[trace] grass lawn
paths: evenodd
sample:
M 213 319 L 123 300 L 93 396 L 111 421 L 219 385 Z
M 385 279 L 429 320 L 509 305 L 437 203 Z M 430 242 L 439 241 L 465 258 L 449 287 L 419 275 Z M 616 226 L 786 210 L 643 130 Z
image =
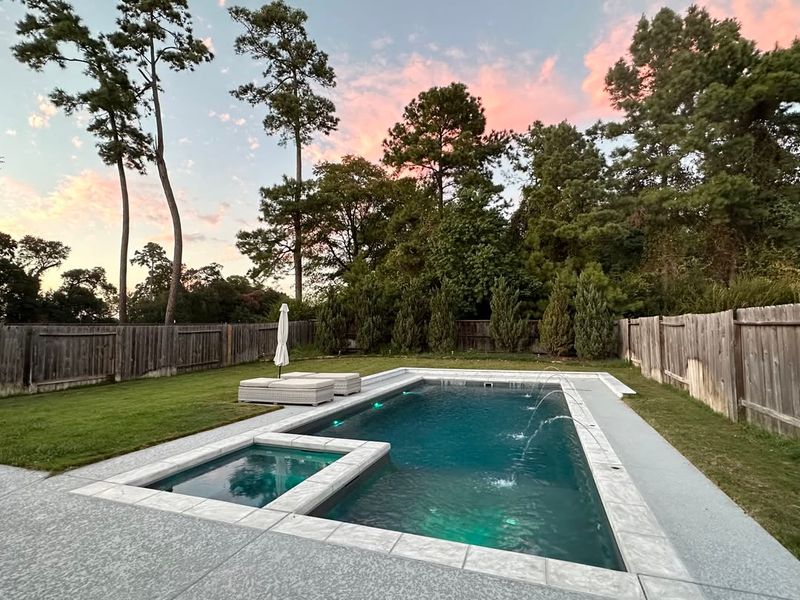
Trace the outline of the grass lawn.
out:
M 275 367 L 259 363 L 168 378 L 142 380 L 38 395 L 0 399 L 0 463 L 38 469 L 61 471 L 266 412 L 272 408 L 236 403 L 237 381 L 249 377 L 274 375 Z M 734 424 L 678 390 L 643 378 L 638 370 L 618 360 L 589 363 L 542 361 L 526 355 L 488 355 L 458 354 L 446 357 L 426 356 L 400 357 L 382 356 L 296 359 L 286 371 L 359 371 L 363 376 L 399 366 L 499 369 L 541 369 L 554 366 L 575 370 L 607 370 L 637 391 L 638 395 L 626 398 L 627 403 L 786 547 L 800 558 L 800 440 L 783 439 L 748 426 Z

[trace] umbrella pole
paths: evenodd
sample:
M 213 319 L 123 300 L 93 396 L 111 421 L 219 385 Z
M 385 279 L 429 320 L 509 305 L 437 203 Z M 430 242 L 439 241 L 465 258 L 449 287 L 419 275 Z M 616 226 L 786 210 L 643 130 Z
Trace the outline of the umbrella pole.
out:
M 278 377 L 280 380 L 281 374 L 282 366 L 279 365 L 279 370 Z

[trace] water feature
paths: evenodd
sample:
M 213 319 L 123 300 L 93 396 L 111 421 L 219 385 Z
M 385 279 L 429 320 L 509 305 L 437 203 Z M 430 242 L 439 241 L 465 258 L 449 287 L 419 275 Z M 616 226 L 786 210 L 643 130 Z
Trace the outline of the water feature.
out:
M 391 442 L 390 461 L 312 514 L 338 520 L 513 551 L 535 554 L 614 569 L 623 568 L 575 428 L 571 419 L 552 419 L 570 414 L 560 390 L 547 387 L 534 403 L 516 388 L 497 385 L 489 389 L 479 385 L 440 385 L 426 383 L 380 400 L 380 410 L 371 404 L 332 427 L 330 419 L 306 430 L 323 436 Z M 521 425 L 527 421 L 524 437 L 519 437 Z M 532 404 L 531 414 L 521 412 Z

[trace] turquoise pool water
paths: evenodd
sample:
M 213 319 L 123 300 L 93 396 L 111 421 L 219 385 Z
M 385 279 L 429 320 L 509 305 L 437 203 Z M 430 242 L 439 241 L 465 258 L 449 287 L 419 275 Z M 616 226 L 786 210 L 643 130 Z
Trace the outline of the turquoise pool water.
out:
M 618 570 L 624 568 L 572 421 L 564 419 L 546 423 L 524 452 L 529 437 L 547 418 L 570 414 L 560 391 L 547 397 L 535 412 L 531 410 L 550 388 L 537 395 L 538 388 L 459 386 L 425 383 L 377 402 L 360 412 L 321 424 L 311 431 L 323 436 L 391 442 L 390 461 L 362 482 L 358 482 L 338 500 L 313 514 L 338 520 L 518 552 L 528 553 Z
M 249 506 L 262 507 L 342 456 L 337 453 L 326 453 L 253 445 L 162 479 L 148 486 L 149 488 L 237 503 Z

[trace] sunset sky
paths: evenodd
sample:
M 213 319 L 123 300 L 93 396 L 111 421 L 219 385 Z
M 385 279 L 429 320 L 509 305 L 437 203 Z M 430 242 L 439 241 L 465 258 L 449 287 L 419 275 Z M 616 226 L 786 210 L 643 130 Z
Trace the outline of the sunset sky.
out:
M 320 159 L 335 159 L 348 152 L 377 160 L 386 130 L 399 119 L 404 105 L 424 88 L 463 80 L 483 101 L 491 128 L 522 130 L 536 118 L 548 123 L 567 119 L 583 128 L 598 119 L 614 118 L 601 85 L 607 68 L 626 51 L 636 20 L 643 14 L 652 15 L 664 4 L 682 10 L 690 3 L 610 0 L 492 0 L 377 2 L 373 0 L 319 0 L 288 3 L 307 10 L 309 34 L 329 56 L 339 82 L 333 96 L 341 122 L 337 132 L 314 143 L 305 153 L 307 168 Z M 224 0 L 193 0 L 190 5 L 198 33 L 214 51 L 216 59 L 193 72 L 165 76 L 166 154 L 184 223 L 185 263 L 196 267 L 215 261 L 225 265 L 224 274 L 243 274 L 250 264 L 234 247 L 236 231 L 257 226 L 258 187 L 274 183 L 293 170 L 293 153 L 262 132 L 260 112 L 230 97 L 229 90 L 259 75 L 259 68 L 247 58 L 236 56 L 231 48 L 238 30 L 227 14 Z M 93 139 L 84 131 L 85 119 L 64 117 L 46 99 L 54 86 L 73 89 L 82 83 L 76 72 L 51 69 L 38 74 L 17 63 L 8 49 L 15 41 L 14 28 L 23 13 L 19 3 L 0 4 L 0 63 L 4 84 L 0 100 L 0 153 L 6 160 L 0 167 L 0 230 L 19 237 L 28 233 L 65 242 L 73 249 L 65 268 L 104 266 L 113 282 L 118 275 L 119 195 L 115 169 L 104 166 L 96 155 Z M 715 0 L 703 3 L 716 17 L 733 16 L 741 21 L 743 32 L 763 49 L 787 45 L 800 31 L 800 0 Z M 150 240 L 171 247 L 171 223 L 156 176 L 130 177 L 132 200 L 131 254 Z M 84 0 L 73 3 L 92 29 L 113 27 L 114 1 Z M 58 273 L 49 273 L 44 285 L 58 285 Z M 131 285 L 144 276 L 136 268 L 130 272 Z M 239 2 L 256 9 L 262 2 Z

